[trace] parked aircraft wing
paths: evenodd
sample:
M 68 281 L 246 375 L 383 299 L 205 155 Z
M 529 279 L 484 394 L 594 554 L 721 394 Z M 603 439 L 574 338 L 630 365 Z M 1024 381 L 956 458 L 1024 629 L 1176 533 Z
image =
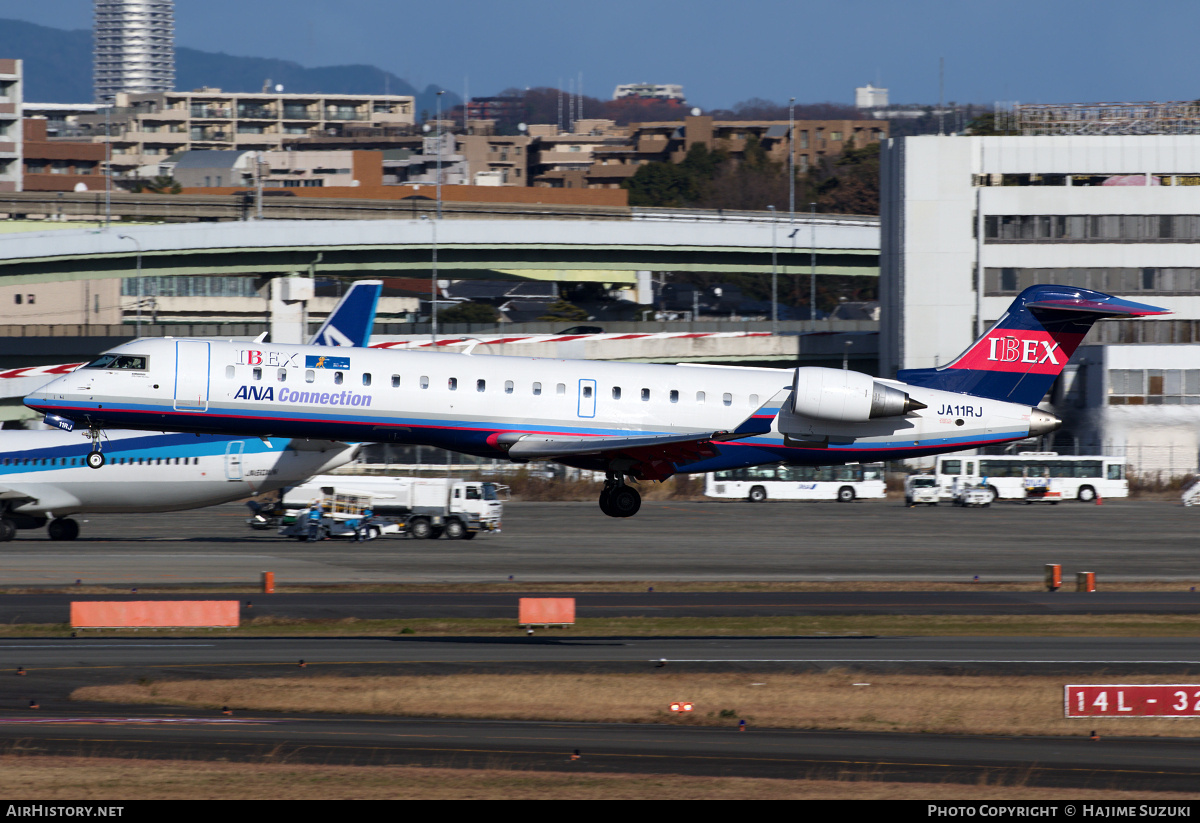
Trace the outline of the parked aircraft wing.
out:
M 37 500 L 36 496 L 16 488 L 8 487 L 0 487 L 0 500 L 13 501 L 17 500 L 32 501 Z

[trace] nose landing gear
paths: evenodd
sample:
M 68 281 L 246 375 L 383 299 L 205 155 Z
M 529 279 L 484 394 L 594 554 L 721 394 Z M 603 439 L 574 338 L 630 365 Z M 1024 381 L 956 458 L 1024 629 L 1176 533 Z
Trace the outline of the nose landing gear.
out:
M 93 469 L 98 469 L 105 465 L 106 459 L 102 453 L 101 434 L 101 429 L 89 428 L 88 435 L 92 442 L 92 449 L 86 457 L 86 464 Z
M 611 517 L 624 518 L 636 514 L 640 508 L 641 502 L 641 497 L 637 490 L 625 484 L 623 474 L 610 472 L 607 476 L 604 487 L 600 495 L 599 504 L 602 512 Z

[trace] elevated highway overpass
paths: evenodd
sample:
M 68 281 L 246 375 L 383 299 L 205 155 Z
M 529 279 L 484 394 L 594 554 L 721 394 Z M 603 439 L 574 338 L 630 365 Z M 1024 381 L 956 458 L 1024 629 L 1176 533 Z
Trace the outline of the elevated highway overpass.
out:
M 0 248 L 0 285 L 123 277 L 205 274 L 270 276 L 309 271 L 352 277 L 373 277 L 430 272 L 435 247 L 439 276 L 451 279 L 486 278 L 635 282 L 637 271 L 772 272 L 792 274 L 814 270 L 819 275 L 878 276 L 879 226 L 877 218 L 804 216 L 792 223 L 784 216 L 682 218 L 663 212 L 613 219 L 555 217 L 542 219 L 286 220 L 94 226 L 4 235 Z
M 635 283 L 638 272 L 683 271 L 801 274 L 878 276 L 879 219 L 866 217 L 798 215 L 794 224 L 784 215 L 650 210 L 567 214 L 560 210 L 529 215 L 460 213 L 452 219 L 287 220 L 93 225 L 0 235 L 0 286 L 146 276 L 207 275 L 274 277 L 300 272 L 349 277 L 428 276 L 436 248 L 439 279 L 525 279 Z M 840 364 L 843 357 L 870 371 L 878 348 L 874 323 L 780 323 L 785 333 L 729 336 L 643 334 L 664 331 L 644 324 L 592 340 L 505 343 L 486 347 L 493 353 L 613 359 L 647 362 L 724 362 L 788 367 L 798 362 Z M 133 337 L 133 328 L 49 327 L 39 330 L 17 327 L 0 336 L 0 397 L 12 400 L 32 390 L 40 374 L 13 370 L 75 362 Z M 267 325 L 236 329 L 219 325 L 189 329 L 143 325 L 144 335 L 256 337 Z M 400 342 L 404 337 L 392 335 L 375 342 Z M 698 323 L 694 326 L 725 330 L 718 324 Z

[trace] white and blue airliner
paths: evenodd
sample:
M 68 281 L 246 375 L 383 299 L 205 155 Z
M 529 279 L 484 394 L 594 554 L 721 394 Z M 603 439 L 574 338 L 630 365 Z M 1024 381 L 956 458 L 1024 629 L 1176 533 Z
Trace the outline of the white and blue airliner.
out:
M 611 517 L 629 517 L 640 508 L 640 495 L 626 480 L 663 480 L 677 473 L 705 472 L 768 463 L 825 465 L 916 457 L 1018 440 L 1050 432 L 1061 422 L 1037 406 L 1095 320 L 1161 314 L 1165 311 L 1095 291 L 1040 284 L 1019 294 L 1004 316 L 963 354 L 941 368 L 902 371 L 896 379 L 875 378 L 859 372 L 821 368 L 771 369 L 636 364 L 419 351 L 340 349 L 200 340 L 141 339 L 120 346 L 25 398 L 53 424 L 85 427 L 94 438 L 107 427 L 172 431 L 425 444 L 476 455 L 521 461 L 548 460 L 607 473 L 599 507 Z M 98 451 L 88 457 L 98 469 L 106 462 Z

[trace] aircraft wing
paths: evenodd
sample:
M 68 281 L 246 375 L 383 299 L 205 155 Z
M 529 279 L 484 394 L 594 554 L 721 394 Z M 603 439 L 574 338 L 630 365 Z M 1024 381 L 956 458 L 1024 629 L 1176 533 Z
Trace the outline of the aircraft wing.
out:
M 37 496 L 16 488 L 8 487 L 0 487 L 0 500 L 11 501 L 17 501 L 21 500 L 29 502 L 36 501 Z
M 585 437 L 561 435 L 524 435 L 512 442 L 508 449 L 509 458 L 526 459 L 553 459 L 591 456 L 602 457 L 610 460 L 622 458 L 632 463 L 635 473 L 649 479 L 664 479 L 674 473 L 677 466 L 716 456 L 713 442 L 725 442 L 767 433 L 790 391 L 790 387 L 780 391 L 732 431 L 701 431 L 664 435 L 631 435 Z
M 54 483 L 38 483 L 26 488 L 10 485 L 0 486 L 0 500 L 8 502 L 12 510 L 24 513 L 43 512 L 79 506 L 80 502 L 78 498 Z

